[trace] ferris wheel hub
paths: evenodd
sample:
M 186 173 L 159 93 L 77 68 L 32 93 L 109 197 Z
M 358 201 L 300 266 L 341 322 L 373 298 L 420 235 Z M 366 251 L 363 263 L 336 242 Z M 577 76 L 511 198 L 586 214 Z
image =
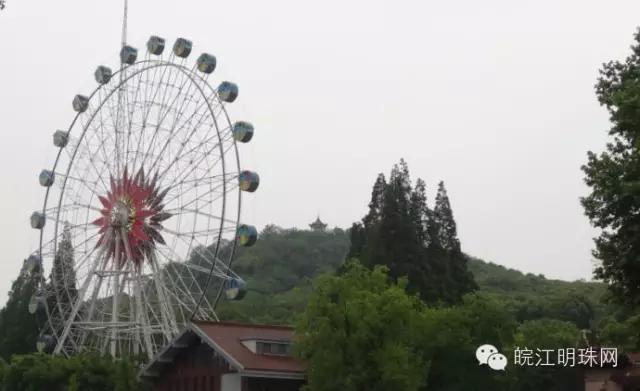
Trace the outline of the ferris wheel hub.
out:
M 115 203 L 112 208 L 110 212 L 110 223 L 113 228 L 128 228 L 132 219 L 134 218 L 134 211 L 128 203 L 124 200 L 120 200 Z
M 111 186 L 106 196 L 98 197 L 103 207 L 100 211 L 100 217 L 92 223 L 100 228 L 100 238 L 96 244 L 106 249 L 108 258 L 120 261 L 120 266 L 127 261 L 131 261 L 139 267 L 145 259 L 149 259 L 152 250 L 159 244 L 166 244 L 160 232 L 162 228 L 162 222 L 170 218 L 171 214 L 164 211 L 163 201 L 169 190 L 159 191 L 157 184 L 157 175 L 153 178 L 145 178 L 144 170 L 140 169 L 135 175 L 129 175 L 126 166 L 121 179 L 110 178 Z

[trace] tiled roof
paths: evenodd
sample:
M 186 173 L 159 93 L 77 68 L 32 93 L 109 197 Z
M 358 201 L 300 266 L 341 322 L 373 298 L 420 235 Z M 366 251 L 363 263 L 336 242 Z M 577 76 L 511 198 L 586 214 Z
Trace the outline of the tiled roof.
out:
M 293 341 L 293 329 L 285 326 L 253 325 L 224 322 L 205 322 L 195 321 L 192 327 L 201 331 L 210 340 L 206 343 L 214 342 L 213 348 L 221 350 L 223 354 L 227 355 L 242 366 L 244 371 L 266 371 L 300 373 L 304 373 L 305 367 L 301 361 L 289 356 L 266 355 L 253 353 L 241 342 L 248 339 L 265 340 L 276 340 Z

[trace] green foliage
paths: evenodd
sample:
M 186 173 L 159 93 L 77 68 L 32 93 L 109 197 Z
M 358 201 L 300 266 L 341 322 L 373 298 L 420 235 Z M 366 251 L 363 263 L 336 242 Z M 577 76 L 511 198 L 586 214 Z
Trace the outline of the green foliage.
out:
M 73 244 L 71 240 L 71 234 L 69 225 L 65 224 L 60 242 L 58 244 L 49 279 L 50 288 L 61 301 L 62 308 L 71 308 L 77 297 L 76 279 L 75 270 L 75 260 Z M 57 303 L 49 302 L 49 308 L 53 308 Z
M 580 344 L 580 332 L 574 323 L 553 319 L 539 319 L 535 320 L 526 321 L 519 325 L 515 337 L 515 345 L 521 347 L 528 347 L 551 348 L 556 349 L 560 348 L 575 347 Z
M 521 349 L 528 348 L 537 353 L 537 349 L 552 349 L 554 353 L 550 357 L 550 361 L 555 362 L 557 358 L 556 350 L 581 346 L 580 332 L 573 323 L 552 319 L 541 319 L 523 322 L 518 328 L 515 335 L 515 346 Z M 581 390 L 584 385 L 582 373 L 579 368 L 556 365 L 549 367 L 542 367 L 525 365 L 514 367 L 510 374 L 517 380 L 517 389 L 524 391 L 548 390 L 552 391 Z M 543 358 L 545 353 L 539 353 Z
M 464 294 L 474 290 L 476 286 L 466 264 L 467 260 L 461 251 L 455 222 L 448 197 L 443 182 L 439 184 L 434 210 L 430 210 L 427 205 L 426 188 L 424 181 L 418 179 L 412 188 L 407 164 L 402 159 L 399 165 L 394 165 L 388 183 L 383 175 L 379 174 L 374 184 L 368 214 L 362 218 L 362 222 L 353 224 L 350 234 L 352 244 L 349 252 L 350 256 L 359 258 L 363 264 L 372 267 L 376 265 L 386 265 L 389 269 L 391 277 L 395 279 L 408 277 L 408 291 L 416 293 L 426 302 L 435 303 L 439 301 L 450 303 L 459 302 Z
M 616 312 L 615 306 L 606 304 L 606 288 L 602 283 L 578 281 L 571 282 L 556 280 L 550 280 L 541 275 L 525 274 L 518 271 L 470 257 L 469 262 L 469 267 L 482 291 L 499 299 L 514 315 L 516 319 L 521 322 L 534 319 L 551 318 L 573 322 L 579 329 L 594 329 L 605 316 Z
M 283 229 L 272 225 L 267 227 L 260 233 L 260 240 L 252 247 L 239 249 L 232 268 L 247 281 L 249 290 L 243 301 L 233 302 L 221 302 L 218 313 L 224 319 L 255 323 L 278 324 L 293 324 L 297 315 L 304 310 L 310 291 L 310 282 L 315 276 L 325 273 L 333 273 L 342 265 L 349 246 L 347 234 L 341 228 L 323 232 L 289 229 Z
M 343 390 L 347 391 L 366 390 L 418 390 L 424 384 L 427 365 L 415 343 L 421 337 L 421 303 L 417 299 L 406 294 L 404 288 L 405 281 L 390 284 L 385 267 L 378 266 L 371 271 L 356 263 L 349 263 L 341 276 L 324 275 L 317 279 L 307 307 L 297 326 L 297 353 L 309 363 L 308 378 L 308 390 Z
M 474 355 L 477 347 L 490 342 L 503 352 L 511 346 L 516 325 L 509 312 L 504 309 L 500 302 L 486 295 L 480 294 L 472 294 L 465 296 L 461 305 L 445 308 L 430 308 L 425 311 L 425 325 L 423 329 L 423 338 L 428 339 L 429 343 L 422 343 L 427 347 L 431 364 L 426 391 L 448 390 L 453 391 L 504 389 L 509 379 L 504 373 L 492 370 L 485 365 L 479 365 Z
M 569 322 L 548 319 L 527 321 L 519 325 L 500 300 L 484 294 L 467 294 L 459 305 L 447 307 L 427 307 L 421 301 L 405 292 L 406 279 L 395 283 L 386 273 L 386 268 L 381 266 L 368 269 L 355 262 L 349 262 L 340 276 L 326 275 L 318 277 L 314 283 L 308 306 L 297 325 L 297 353 L 309 363 L 309 390 L 375 390 L 476 391 L 496 389 L 517 391 L 550 390 L 582 390 L 583 382 L 579 368 L 514 367 L 511 358 L 508 371 L 494 371 L 486 365 L 479 365 L 474 354 L 478 346 L 491 343 L 507 356 L 512 358 L 515 347 L 545 348 L 552 349 L 576 347 L 581 337 L 577 327 Z
M 323 273 L 333 273 L 340 270 L 348 245 L 347 234 L 341 230 L 323 232 L 283 229 L 271 225 L 264 230 L 256 246 L 241 249 L 233 268 L 249 282 L 249 292 L 242 301 L 234 302 L 222 301 L 219 308 L 222 319 L 256 323 L 283 324 L 293 324 L 299 314 L 303 312 L 311 292 L 310 280 Z M 540 275 L 527 274 L 467 256 L 467 263 L 479 286 L 479 291 L 484 298 L 493 300 L 511 314 L 518 322 L 546 318 L 570 321 L 581 329 L 590 329 L 597 332 L 608 318 L 621 322 L 635 314 L 605 302 L 607 292 L 604 284 L 596 282 L 549 280 Z M 295 265 L 295 270 L 304 272 L 287 271 L 287 265 Z
M 632 54 L 624 61 L 611 61 L 603 65 L 596 88 L 596 92 L 599 102 L 608 109 L 613 127 L 608 131 L 613 140 L 607 144 L 606 151 L 599 154 L 589 151 L 587 163 L 582 167 L 585 174 L 585 182 L 591 189 L 591 193 L 582 199 L 582 204 L 592 224 L 603 231 L 595 241 L 594 256 L 602 262 L 595 270 L 595 276 L 605 281 L 614 295 L 619 301 L 633 305 L 640 305 L 640 85 L 640 29 L 635 36 L 635 44 L 632 48 Z
M 4 362 L 0 363 L 0 390 L 5 391 L 23 390 L 28 391 L 38 391 L 42 390 L 53 391 L 127 391 L 140 390 L 142 386 L 136 379 L 136 367 L 131 361 L 114 361 L 110 358 L 94 355 L 76 355 L 69 358 L 44 354 L 36 353 L 25 355 L 15 355 L 8 364 Z
M 640 314 L 639 314 L 620 321 L 613 318 L 608 318 L 603 321 L 600 330 L 601 330 L 599 335 L 601 343 L 605 346 L 613 346 L 618 347 L 626 351 L 636 351 L 640 350 Z
M 0 312 L 0 358 L 9 359 L 12 354 L 21 354 L 35 351 L 36 343 L 38 332 L 37 324 L 33 315 L 28 312 L 28 307 L 30 299 L 35 292 L 35 287 L 34 280 L 23 266 L 22 270 L 12 285 L 8 300 L 5 306 Z

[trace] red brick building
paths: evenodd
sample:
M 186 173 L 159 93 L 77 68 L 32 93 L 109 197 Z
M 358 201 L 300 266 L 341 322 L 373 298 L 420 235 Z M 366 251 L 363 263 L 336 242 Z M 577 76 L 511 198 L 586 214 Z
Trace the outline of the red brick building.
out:
M 248 325 L 243 324 L 219 322 L 194 322 L 169 345 L 164 348 L 142 371 L 141 376 L 152 382 L 154 391 L 298 391 L 304 383 L 305 373 L 304 364 L 291 356 L 292 328 L 282 326 Z

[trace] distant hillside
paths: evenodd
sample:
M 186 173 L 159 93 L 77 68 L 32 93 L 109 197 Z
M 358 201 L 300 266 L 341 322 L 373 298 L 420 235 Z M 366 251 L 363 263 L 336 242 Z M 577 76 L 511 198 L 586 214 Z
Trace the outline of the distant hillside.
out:
M 249 322 L 279 324 L 293 324 L 296 316 L 304 310 L 311 285 L 311 280 L 316 276 L 323 273 L 332 273 L 342 264 L 350 246 L 348 234 L 344 230 L 338 229 L 321 232 L 293 229 L 285 229 L 272 225 L 266 227 L 260 234 L 260 240 L 251 248 L 240 248 L 232 268 L 248 282 L 248 293 L 242 301 L 234 302 L 223 302 L 220 306 L 219 311 L 221 318 Z
M 572 282 L 548 279 L 541 275 L 525 273 L 473 257 L 469 257 L 469 267 L 482 292 L 499 297 L 511 308 L 519 321 L 542 318 L 553 318 L 571 321 L 581 328 L 588 328 L 599 321 L 604 317 L 614 311 L 613 307 L 605 304 L 606 298 L 606 286 L 602 283 L 596 282 L 576 281 Z
M 321 232 L 292 229 L 284 229 L 270 225 L 261 234 L 260 239 L 254 247 L 240 249 L 233 269 L 247 280 L 249 288 L 247 296 L 241 302 L 223 302 L 220 308 L 222 318 L 253 322 L 276 323 L 292 323 L 305 306 L 312 279 L 319 274 L 334 272 L 343 262 L 349 247 L 348 235 L 344 230 L 338 229 Z M 527 274 L 469 256 L 469 267 L 482 293 L 493 296 L 503 301 L 519 321 L 542 318 L 553 318 L 571 321 L 581 328 L 586 328 L 612 311 L 603 302 L 606 287 L 601 283 L 577 281 L 573 282 L 546 279 L 543 275 Z
M 606 288 L 603 283 L 597 282 L 575 281 L 571 282 L 560 280 L 547 279 L 542 274 L 536 275 L 530 273 L 526 273 L 489 262 L 470 256 L 468 266 L 476 281 L 483 291 L 498 293 L 512 294 L 523 293 L 538 293 L 542 294 L 551 293 L 555 290 L 559 290 L 574 289 L 583 293 L 588 293 L 590 297 L 600 300 L 605 293 Z

